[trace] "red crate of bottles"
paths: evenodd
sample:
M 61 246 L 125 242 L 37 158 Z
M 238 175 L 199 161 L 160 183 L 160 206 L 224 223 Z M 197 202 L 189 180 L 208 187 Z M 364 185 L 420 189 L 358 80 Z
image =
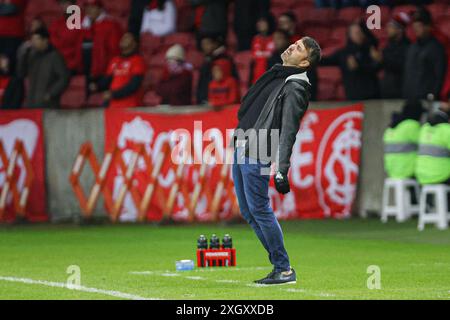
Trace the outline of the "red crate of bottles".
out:
M 197 267 L 223 267 L 236 266 L 236 252 L 235 248 L 222 248 L 218 249 L 197 249 Z

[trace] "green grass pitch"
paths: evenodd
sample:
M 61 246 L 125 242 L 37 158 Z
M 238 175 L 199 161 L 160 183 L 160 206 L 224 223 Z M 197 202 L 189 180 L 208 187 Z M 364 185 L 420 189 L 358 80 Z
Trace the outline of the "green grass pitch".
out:
M 363 219 L 282 222 L 286 244 L 292 263 L 298 274 L 297 284 L 272 287 L 259 287 L 252 284 L 252 280 L 262 277 L 271 271 L 266 254 L 250 227 L 244 224 L 232 225 L 183 225 L 167 226 L 139 225 L 64 226 L 58 225 L 14 226 L 0 226 L 0 299 L 112 299 L 135 298 L 166 299 L 372 299 L 450 299 L 450 230 L 440 232 L 431 226 L 421 233 L 417 231 L 415 221 L 399 224 L 392 222 L 385 224 L 373 219 Z M 196 269 L 186 272 L 175 272 L 175 261 L 181 259 L 195 259 L 196 239 L 201 233 L 209 237 L 214 232 L 221 237 L 226 233 L 231 233 L 237 252 L 237 268 Z M 69 265 L 80 266 L 82 290 L 70 290 L 65 285 L 69 276 L 66 271 Z M 379 266 L 381 273 L 381 289 L 368 290 L 367 285 L 367 268 L 372 265 Z

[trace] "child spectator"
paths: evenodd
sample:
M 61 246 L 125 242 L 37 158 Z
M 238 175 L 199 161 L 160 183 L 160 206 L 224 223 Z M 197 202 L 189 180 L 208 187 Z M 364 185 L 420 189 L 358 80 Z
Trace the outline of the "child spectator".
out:
M 223 59 L 229 60 L 231 65 L 231 74 L 236 80 L 240 80 L 239 79 L 236 67 L 231 56 L 227 54 L 226 48 L 223 43 L 223 39 L 219 37 L 208 35 L 202 37 L 201 44 L 201 49 L 205 56 L 205 60 L 200 68 L 199 73 L 199 78 L 197 88 L 197 104 L 206 104 L 208 97 L 208 86 L 212 78 L 211 69 L 213 64 L 216 60 Z
M 176 8 L 171 0 L 151 0 L 144 10 L 142 20 L 141 29 L 141 33 L 148 32 L 156 36 L 165 36 L 172 33 L 176 32 Z
M 67 13 L 67 8 L 71 5 L 77 4 L 75 0 L 58 0 L 61 8 L 61 17 L 54 21 L 49 28 L 51 44 L 62 54 L 68 67 L 72 74 L 81 73 L 82 71 L 82 39 L 83 33 L 78 29 L 71 29 L 67 28 L 67 20 L 69 16 Z
M 107 75 L 99 81 L 99 85 L 91 84 L 90 89 L 92 92 L 99 91 L 104 91 L 103 95 L 104 101 L 104 106 L 108 106 L 111 108 L 120 108 L 137 107 L 142 105 L 142 85 L 146 68 L 143 57 L 137 53 L 138 45 L 138 40 L 132 33 L 128 32 L 121 37 L 120 45 L 121 55 L 113 58 L 107 70 Z
M 239 89 L 236 79 L 231 76 L 231 64 L 229 60 L 223 59 L 219 59 L 214 62 L 212 69 L 212 76 L 213 78 L 209 85 L 208 97 L 208 101 L 211 106 L 216 107 L 220 107 L 236 103 L 238 103 L 240 98 Z
M 261 16 L 257 21 L 256 28 L 258 33 L 253 39 L 251 47 L 252 51 L 252 60 L 250 68 L 250 74 L 249 85 L 254 84 L 259 77 L 267 70 L 267 61 L 272 55 L 275 49 L 272 37 L 273 30 L 274 32 L 275 22 L 273 16 L 269 14 L 270 15 L 265 16 Z
M 161 80 L 156 88 L 156 92 L 162 99 L 162 104 L 167 104 L 175 106 L 190 105 L 192 104 L 192 81 L 193 73 L 192 75 L 193 66 L 189 63 L 185 61 L 185 52 L 182 46 L 178 44 L 176 44 L 169 48 L 166 54 L 166 62 L 165 71 Z

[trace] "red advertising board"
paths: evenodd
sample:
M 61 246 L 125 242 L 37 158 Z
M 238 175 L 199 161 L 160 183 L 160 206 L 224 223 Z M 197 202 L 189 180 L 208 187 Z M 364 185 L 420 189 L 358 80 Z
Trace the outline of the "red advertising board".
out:
M 27 219 L 32 222 L 43 221 L 48 219 L 46 212 L 45 165 L 42 118 L 43 110 L 20 110 L 16 111 L 0 111 L 0 140 L 2 143 L 9 162 L 17 139 L 22 141 L 26 153 L 30 160 L 33 178 L 28 198 L 28 202 L 25 210 Z M 23 159 L 19 158 L 14 169 L 14 173 L 17 187 L 19 192 L 23 190 L 27 176 L 27 173 Z M 6 211 L 1 221 L 12 221 L 15 217 L 13 207 L 13 202 L 12 195 L 8 193 L 6 200 Z M 6 179 L 6 170 L 5 165 L 0 158 L 0 190 L 4 187 Z
M 291 184 L 291 192 L 285 196 L 277 194 L 272 181 L 269 191 L 273 208 L 277 216 L 282 219 L 315 218 L 333 217 L 337 218 L 349 216 L 356 193 L 360 157 L 363 107 L 360 103 L 352 106 L 332 109 L 308 111 L 303 120 L 293 150 L 289 175 Z M 176 147 L 171 138 L 174 130 L 182 129 L 190 134 L 195 153 L 204 150 L 207 145 L 206 141 L 214 141 L 217 147 L 223 151 L 227 138 L 238 123 L 236 117 L 238 106 L 224 110 L 182 115 L 164 115 L 152 114 L 130 110 L 105 110 L 105 148 L 108 150 L 115 146 L 120 148 L 125 162 L 129 162 L 136 144 L 143 144 L 149 155 L 155 160 L 161 151 L 163 144 L 169 141 L 172 147 Z M 199 179 L 199 166 L 189 165 L 184 169 L 183 178 L 188 192 L 178 194 L 172 218 L 182 220 L 186 218 L 192 192 Z M 165 164 L 158 178 L 159 185 L 164 191 L 164 196 L 168 196 L 171 187 L 175 180 L 176 167 L 169 159 Z M 196 220 L 208 220 L 212 217 L 208 211 L 210 198 L 204 195 L 199 198 L 195 211 Z M 137 211 L 131 196 L 127 195 L 122 209 L 121 220 L 132 221 L 136 219 Z M 218 165 L 208 165 L 204 189 L 214 190 L 219 180 Z M 161 199 L 154 199 L 147 213 L 147 219 L 158 220 L 162 217 Z M 109 180 L 114 196 L 123 179 L 121 170 L 117 167 Z M 146 167 L 142 160 L 133 178 L 136 185 L 144 184 Z M 223 199 L 219 217 L 226 220 L 231 214 L 230 199 Z

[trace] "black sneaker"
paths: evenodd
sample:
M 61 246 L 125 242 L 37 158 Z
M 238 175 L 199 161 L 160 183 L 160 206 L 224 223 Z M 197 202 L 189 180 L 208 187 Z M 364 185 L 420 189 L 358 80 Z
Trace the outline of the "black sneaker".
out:
M 290 284 L 295 284 L 296 282 L 296 275 L 295 270 L 291 268 L 292 272 L 288 275 L 284 274 L 287 272 L 277 272 L 273 271 L 270 273 L 264 278 L 260 280 L 255 281 L 255 283 L 263 285 L 269 285 Z
M 270 278 L 274 275 L 272 274 L 275 274 L 275 269 L 273 269 L 268 275 L 261 279 L 253 281 L 255 282 L 253 283 L 257 283 L 257 284 L 264 280 L 268 278 Z

